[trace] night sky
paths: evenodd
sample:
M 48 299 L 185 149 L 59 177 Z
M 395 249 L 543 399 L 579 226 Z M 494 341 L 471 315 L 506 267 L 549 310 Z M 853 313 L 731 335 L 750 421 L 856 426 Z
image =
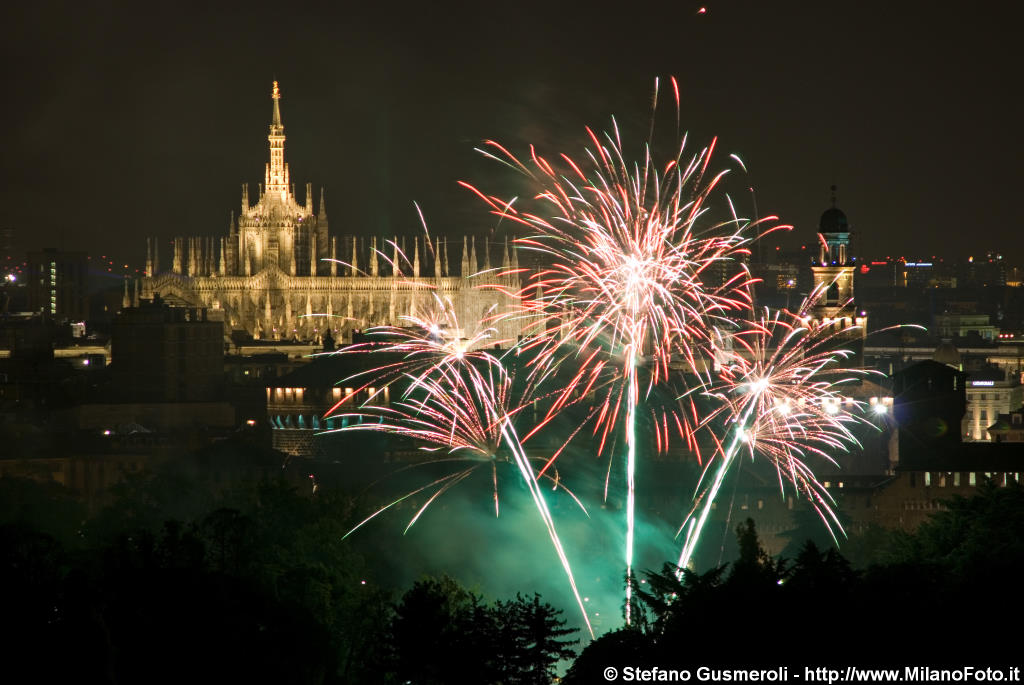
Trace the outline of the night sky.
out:
M 15 252 L 49 246 L 109 253 L 140 266 L 147 236 L 223 235 L 239 202 L 241 182 L 262 182 L 272 79 L 280 80 L 287 158 L 301 200 L 306 181 L 325 186 L 332 233 L 412 233 L 419 229 L 413 202 L 420 202 L 432 233 L 487 232 L 494 223 L 479 201 L 455 184 L 461 178 L 503 196 L 520 194 L 526 187 L 472 148 L 490 137 L 522 153 L 531 141 L 546 153 L 582 156 L 584 125 L 605 129 L 614 114 L 634 151 L 646 136 L 654 77 L 678 76 L 682 92 L 682 122 L 695 144 L 719 135 L 719 166 L 735 151 L 747 162 L 760 214 L 776 213 L 797 228 L 789 243 L 810 241 L 835 182 L 861 256 L 960 256 L 997 248 L 1011 260 L 1024 261 L 1020 206 L 1021 100 L 1016 18 L 1011 3 L 709 1 L 704 14 L 699 3 L 332 3 L 328 5 L 148 3 L 24 4 L 5 10 L 2 174 L 0 227 L 15 229 Z M 674 129 L 674 110 L 664 88 L 657 130 Z

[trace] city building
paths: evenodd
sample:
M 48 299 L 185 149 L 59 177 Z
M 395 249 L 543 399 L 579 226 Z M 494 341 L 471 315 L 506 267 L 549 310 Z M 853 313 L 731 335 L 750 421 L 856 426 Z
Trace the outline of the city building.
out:
M 967 374 L 947 364 L 932 360 L 925 360 L 914 364 L 893 374 L 894 417 L 898 425 L 898 451 L 893 458 L 894 466 L 900 464 L 907 454 L 956 449 L 962 444 L 961 425 L 967 402 L 965 389 Z
M 256 202 L 250 205 L 248 184 L 242 187 L 240 215 L 232 218 L 226 237 L 174 238 L 170 270 L 160 270 L 160 240 L 148 240 L 146 275 L 142 280 L 141 297 L 150 298 L 157 293 L 172 304 L 222 310 L 226 332 L 241 331 L 259 340 L 320 340 L 328 330 L 336 342 L 350 341 L 353 331 L 379 325 L 400 325 L 402 318 L 431 308 L 436 297 L 449 301 L 460 321 L 478 323 L 507 306 L 506 292 L 519 290 L 518 262 L 514 249 L 510 254 L 508 246 L 466 237 L 456 240 L 412 238 L 335 236 L 330 233 L 323 187 L 316 208 L 311 184 L 307 182 L 303 202 L 298 200 L 284 156 L 285 137 L 280 108 L 281 91 L 275 81 L 272 93 L 272 118 L 268 137 L 270 157 Z M 495 324 L 501 339 L 516 339 L 522 325 L 514 319 Z M 461 261 L 456 267 L 449 260 L 461 245 Z
M 976 335 L 986 342 L 998 341 L 1000 332 L 999 328 L 991 324 L 990 315 L 984 314 L 941 313 L 934 316 L 934 333 L 944 338 L 966 337 L 970 335 Z
M 989 442 L 993 439 L 988 430 L 989 426 L 996 422 L 1000 416 L 1009 414 L 1011 410 L 1020 408 L 1023 397 L 1019 375 L 1009 374 L 997 367 L 988 366 L 970 374 L 967 379 L 966 393 L 967 409 L 964 418 L 963 433 L 965 440 Z
M 355 374 L 366 371 L 368 362 L 363 354 L 332 354 L 321 356 L 285 375 L 268 380 L 266 384 L 266 419 L 271 428 L 271 444 L 273 448 L 289 455 L 300 457 L 330 457 L 337 459 L 343 455 L 344 449 L 329 450 L 327 446 L 332 435 L 323 431 L 346 427 L 351 419 L 343 415 L 347 409 L 354 412 L 361 406 L 375 405 L 388 406 L 393 389 L 389 387 L 378 388 L 364 385 L 366 378 L 350 380 Z M 375 358 L 375 363 L 398 362 L 400 355 L 389 355 L 383 359 Z M 343 443 L 331 442 L 337 447 Z
M 995 443 L 1019 443 L 1024 442 L 1024 407 L 1020 407 L 1006 414 L 1000 414 L 995 422 L 986 429 Z
M 198 308 L 170 307 L 157 295 L 152 301 L 142 301 L 141 306 L 124 309 L 114 321 L 111 340 L 111 368 L 113 385 L 117 399 L 132 402 L 199 402 L 220 399 L 225 374 L 223 330 L 223 322 L 206 309 Z
M 48 248 L 40 251 L 30 252 L 27 257 L 28 306 L 31 312 L 44 314 L 58 322 L 74 322 L 83 321 L 88 318 L 87 293 L 86 282 L 88 258 L 84 252 L 69 252 Z

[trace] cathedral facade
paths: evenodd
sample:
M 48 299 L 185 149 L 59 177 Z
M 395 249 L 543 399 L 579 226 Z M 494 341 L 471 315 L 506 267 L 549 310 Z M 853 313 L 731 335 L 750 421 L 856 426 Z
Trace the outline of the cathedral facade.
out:
M 337 236 L 330 233 L 323 188 L 315 208 L 312 184 L 306 184 L 304 201 L 299 203 L 284 155 L 285 136 L 280 111 L 280 89 L 274 81 L 269 142 L 269 159 L 256 203 L 250 204 L 248 183 L 242 186 L 240 214 L 231 219 L 227 235 L 173 239 L 170 270 L 161 271 L 158 240 L 147 240 L 146 276 L 141 281 L 141 297 L 150 298 L 156 293 L 167 302 L 222 311 L 226 331 L 244 331 L 257 340 L 320 340 L 328 330 L 335 341 L 351 340 L 352 332 L 379 325 L 404 325 L 405 317 L 429 314 L 439 300 L 450 305 L 464 327 L 477 327 L 510 304 L 505 292 L 514 292 L 520 287 L 516 254 L 510 247 L 464 237 L 460 240 Z M 504 320 L 496 325 L 499 340 L 514 340 L 521 331 L 515 320 Z M 450 264 L 451 253 L 458 255 L 458 266 Z

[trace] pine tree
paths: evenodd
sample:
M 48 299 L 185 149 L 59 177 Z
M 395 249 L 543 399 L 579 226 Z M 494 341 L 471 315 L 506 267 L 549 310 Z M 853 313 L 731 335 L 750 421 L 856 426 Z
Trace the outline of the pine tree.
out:
M 578 632 L 577 628 L 565 628 L 566 621 L 560 618 L 562 611 L 542 602 L 538 593 L 528 600 L 518 593 L 514 602 L 497 602 L 496 611 L 501 617 L 503 644 L 507 650 L 508 682 L 524 685 L 546 685 L 551 683 L 558 661 L 575 657 L 575 652 L 571 647 L 580 641 L 564 639 Z

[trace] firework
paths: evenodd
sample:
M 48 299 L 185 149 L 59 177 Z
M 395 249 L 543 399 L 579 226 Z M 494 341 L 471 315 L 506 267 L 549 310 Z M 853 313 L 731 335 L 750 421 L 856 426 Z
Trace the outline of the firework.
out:
M 716 341 L 710 331 L 751 307 L 750 276 L 742 265 L 753 228 L 774 220 L 773 216 L 755 223 L 740 219 L 732 208 L 726 221 L 710 220 L 707 208 L 727 171 L 708 174 L 716 142 L 688 157 L 684 135 L 675 155 L 662 165 L 655 162 L 648 147 L 642 165 L 626 163 L 618 130 L 613 121 L 613 132 L 601 138 L 588 128 L 591 146 L 582 165 L 562 154 L 558 163 L 563 172 L 535 152 L 524 162 L 492 141 L 484 153 L 528 175 L 539 187 L 540 211 L 521 211 L 511 203 L 469 187 L 490 205 L 494 213 L 527 227 L 530 234 L 515 241 L 519 249 L 532 251 L 548 265 L 536 271 L 522 291 L 514 293 L 531 334 L 521 347 L 535 350 L 532 374 L 538 382 L 570 366 L 569 381 L 556 397 L 539 429 L 568 406 L 597 397 L 589 416 L 602 453 L 610 434 L 623 415 L 625 439 L 626 527 L 626 620 L 629 624 L 635 504 L 636 418 L 642 398 L 669 376 L 671 362 L 679 361 L 699 376 L 709 371 L 703 360 Z M 668 410 L 659 410 L 658 445 L 667 443 L 670 424 L 693 445 L 691 414 Z M 714 282 L 712 271 L 726 275 Z
M 594 636 L 589 619 L 539 481 L 542 477 L 568 493 L 579 505 L 579 500 L 561 484 L 557 476 L 537 473 L 522 446 L 512 421 L 523 405 L 515 405 L 512 400 L 514 377 L 494 354 L 474 348 L 474 343 L 492 340 L 487 329 L 465 339 L 451 332 L 461 331 L 449 305 L 424 318 L 410 318 L 408 328 L 386 327 L 373 331 L 388 340 L 374 347 L 370 344 L 349 348 L 348 352 L 378 352 L 399 353 L 402 358 L 365 373 L 376 386 L 371 398 L 354 412 L 338 412 L 342 403 L 331 410 L 331 415 L 355 418 L 361 422 L 339 431 L 368 430 L 404 436 L 426 445 L 425 449 L 444 452 L 443 456 L 430 462 L 461 462 L 465 468 L 432 482 L 383 507 L 355 527 L 350 533 L 395 504 L 423 491 L 435 490 L 410 520 L 406 531 L 438 497 L 482 466 L 491 467 L 495 515 L 499 513 L 498 464 L 505 461 L 516 467 L 532 498 L 566 574 L 589 633 Z M 381 392 L 377 387 L 388 388 L 403 384 L 396 401 L 384 404 L 374 402 Z
M 831 454 L 858 445 L 850 426 L 864 420 L 846 407 L 840 394 L 841 385 L 867 372 L 840 368 L 851 353 L 838 347 L 841 338 L 857 327 L 838 328 L 812 319 L 809 313 L 823 292 L 819 288 L 795 314 L 786 311 L 766 312 L 760 319 L 740 323 L 746 328 L 725 334 L 733 343 L 731 352 L 722 353 L 716 385 L 703 392 L 719 404 L 705 419 L 704 426 L 715 426 L 726 433 L 726 439 L 718 443 L 717 458 L 708 462 L 702 480 L 711 479 L 683 527 L 687 531 L 678 566 L 682 568 L 689 564 L 715 498 L 731 466 L 740 454 L 762 455 L 775 465 L 781 490 L 787 482 L 810 501 L 830 531 L 842 528 L 832 508 L 833 501 L 804 459 L 812 455 L 834 463 Z M 731 346 L 724 344 L 718 347 L 722 351 Z

